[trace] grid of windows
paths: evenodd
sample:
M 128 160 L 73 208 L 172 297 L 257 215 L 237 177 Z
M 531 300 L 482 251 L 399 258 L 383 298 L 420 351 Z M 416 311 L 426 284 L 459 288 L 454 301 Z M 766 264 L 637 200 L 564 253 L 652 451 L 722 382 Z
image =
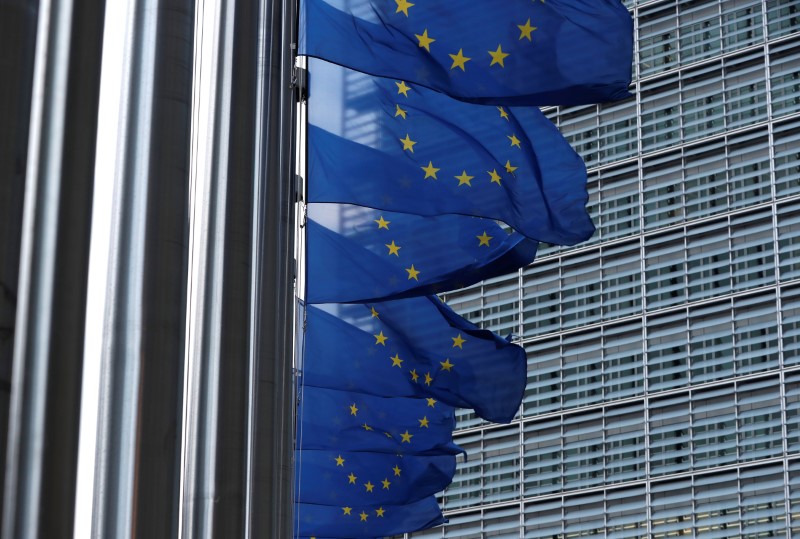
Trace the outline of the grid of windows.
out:
M 542 244 L 537 262 L 520 272 L 447 295 L 447 301 L 469 319 L 487 328 L 515 336 L 528 352 L 528 385 L 518 417 L 510 426 L 487 425 L 468 412 L 460 412 L 456 440 L 470 455 L 440 499 L 451 522 L 444 527 L 408 535 L 415 538 L 574 538 L 590 536 L 621 538 L 690 536 L 747 538 L 800 535 L 800 4 L 793 0 L 624 0 L 635 20 L 634 97 L 622 102 L 544 111 L 583 157 L 589 170 L 589 209 L 598 229 L 591 241 L 566 249 Z

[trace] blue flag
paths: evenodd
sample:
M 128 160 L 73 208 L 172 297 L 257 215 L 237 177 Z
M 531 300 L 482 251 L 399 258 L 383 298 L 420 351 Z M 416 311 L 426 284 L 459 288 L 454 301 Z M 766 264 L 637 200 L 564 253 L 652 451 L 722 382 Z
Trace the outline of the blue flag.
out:
M 464 451 L 452 442 L 452 432 L 455 427 L 454 409 L 441 403 L 432 404 L 425 398 L 383 397 L 354 392 L 304 386 L 301 397 L 298 447 L 302 450 L 369 451 L 380 453 L 418 455 L 458 454 Z
M 386 210 L 424 215 L 460 214 L 500 220 L 531 239 L 562 245 L 571 245 L 588 239 L 595 230 L 587 212 L 587 174 L 585 164 L 552 123 L 535 107 L 497 107 L 464 103 L 415 85 L 359 74 L 318 60 L 310 63 L 310 89 L 308 151 L 309 201 L 351 203 Z M 345 114 L 360 121 L 346 121 Z
M 440 492 L 451 483 L 456 469 L 456 458 L 452 455 L 421 456 L 366 452 L 330 451 L 318 451 L 306 450 L 296 452 L 296 501 L 302 503 L 339 506 L 348 504 L 355 505 L 401 505 L 417 501 Z
M 305 385 L 343 389 L 384 396 L 407 396 L 430 397 L 433 404 L 440 401 L 452 406 L 474 409 L 479 416 L 490 421 L 508 423 L 516 415 L 522 400 L 526 383 L 526 356 L 523 349 L 489 331 L 480 329 L 454 312 L 437 298 L 428 296 L 367 304 L 308 306 L 306 313 L 305 357 L 303 367 Z
M 417 83 L 464 100 L 495 104 L 540 105 L 570 105 L 601 102 L 625 98 L 631 79 L 633 33 L 631 16 L 619 0 L 472 0 L 468 2 L 442 2 L 398 0 L 352 0 L 346 4 L 339 0 L 303 0 L 301 9 L 300 54 L 320 58 L 374 75 L 390 77 Z
M 505 232 L 494 221 L 458 215 L 446 215 L 431 217 L 385 212 L 362 207 L 330 204 L 309 204 L 307 227 L 307 303 L 353 302 L 424 295 L 464 287 L 488 278 L 514 271 L 532 262 L 535 256 L 537 243 L 518 234 Z
M 345 504 L 337 506 L 300 503 L 295 505 L 296 521 L 295 537 L 304 539 L 313 537 L 317 539 L 370 539 L 401 534 L 429 528 L 446 522 L 436 500 L 432 495 L 421 500 L 400 506 Z

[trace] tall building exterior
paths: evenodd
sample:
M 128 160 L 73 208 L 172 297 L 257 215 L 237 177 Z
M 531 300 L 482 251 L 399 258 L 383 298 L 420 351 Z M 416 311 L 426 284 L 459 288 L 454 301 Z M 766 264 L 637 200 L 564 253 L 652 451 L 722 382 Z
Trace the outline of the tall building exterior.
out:
M 619 538 L 692 536 L 709 537 L 800 537 L 800 4 L 793 0 L 626 0 L 635 22 L 634 98 L 614 104 L 545 110 L 584 158 L 589 169 L 590 209 L 598 229 L 592 240 L 575 248 L 543 247 L 536 263 L 522 271 L 447 296 L 448 302 L 468 318 L 502 334 L 513 333 L 530 354 L 527 390 L 518 418 L 511 425 L 490 425 L 462 412 L 455 439 L 469 454 L 440 500 L 451 522 L 444 527 L 409 535 L 415 538 L 568 538 L 595 536 Z

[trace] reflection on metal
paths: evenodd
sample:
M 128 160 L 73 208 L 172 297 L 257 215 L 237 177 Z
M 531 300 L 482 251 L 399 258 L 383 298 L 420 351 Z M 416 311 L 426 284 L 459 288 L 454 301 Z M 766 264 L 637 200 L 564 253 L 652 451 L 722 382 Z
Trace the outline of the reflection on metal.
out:
M 39 5 L 24 201 L 15 332 L 9 436 L 3 515 L 3 537 L 57 537 L 72 529 L 77 452 L 84 322 L 99 77 L 99 66 L 104 6 L 104 0 L 49 0 Z M 33 4 L 17 2 L 20 17 L 5 18 L 11 8 L 4 1 L 0 13 L 4 23 L 17 21 L 18 45 L 6 51 L 25 60 L 32 42 L 31 16 L 35 13 Z M 25 92 L 26 69 L 21 65 L 16 81 Z M 27 96 L 18 96 L 19 109 L 24 110 Z M 24 148 L 24 141 L 17 138 L 15 146 Z M 17 240 L 6 237 L 7 245 Z
M 193 217 L 191 231 L 191 287 L 188 300 L 187 366 L 180 536 L 188 538 L 235 537 L 286 537 L 289 523 L 291 473 L 289 469 L 291 415 L 290 388 L 291 273 L 292 225 L 291 202 L 293 105 L 288 81 L 293 59 L 288 40 L 294 33 L 293 7 L 291 2 L 227 0 L 205 2 L 198 21 L 197 65 L 209 66 L 197 72 L 193 133 Z
M 194 0 L 127 0 L 128 26 L 124 47 L 122 92 L 118 99 L 122 109 L 116 157 L 110 248 L 107 262 L 108 274 L 102 356 L 92 536 L 97 538 L 168 537 L 176 534 L 185 318 L 185 293 L 187 281 L 188 177 Z

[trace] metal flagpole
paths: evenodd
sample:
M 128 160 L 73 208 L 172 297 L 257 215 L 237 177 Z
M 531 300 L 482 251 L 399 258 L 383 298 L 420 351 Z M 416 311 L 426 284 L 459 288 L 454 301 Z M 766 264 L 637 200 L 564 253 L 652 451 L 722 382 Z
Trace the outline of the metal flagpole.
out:
M 71 533 L 74 507 L 86 295 L 99 83 L 104 0 L 45 0 L 39 3 L 35 64 L 30 123 L 15 332 L 11 400 L 3 514 L 3 537 L 60 537 Z M 14 81 L 15 73 L 4 73 Z M 18 29 L 26 29 L 24 19 Z M 33 10 L 32 4 L 21 9 Z
M 194 0 L 126 0 L 127 30 L 124 45 L 119 119 L 110 238 L 106 261 L 108 271 L 102 351 L 92 534 L 93 538 L 175 537 L 178 525 L 177 508 L 179 477 L 187 260 L 190 131 L 192 78 Z

